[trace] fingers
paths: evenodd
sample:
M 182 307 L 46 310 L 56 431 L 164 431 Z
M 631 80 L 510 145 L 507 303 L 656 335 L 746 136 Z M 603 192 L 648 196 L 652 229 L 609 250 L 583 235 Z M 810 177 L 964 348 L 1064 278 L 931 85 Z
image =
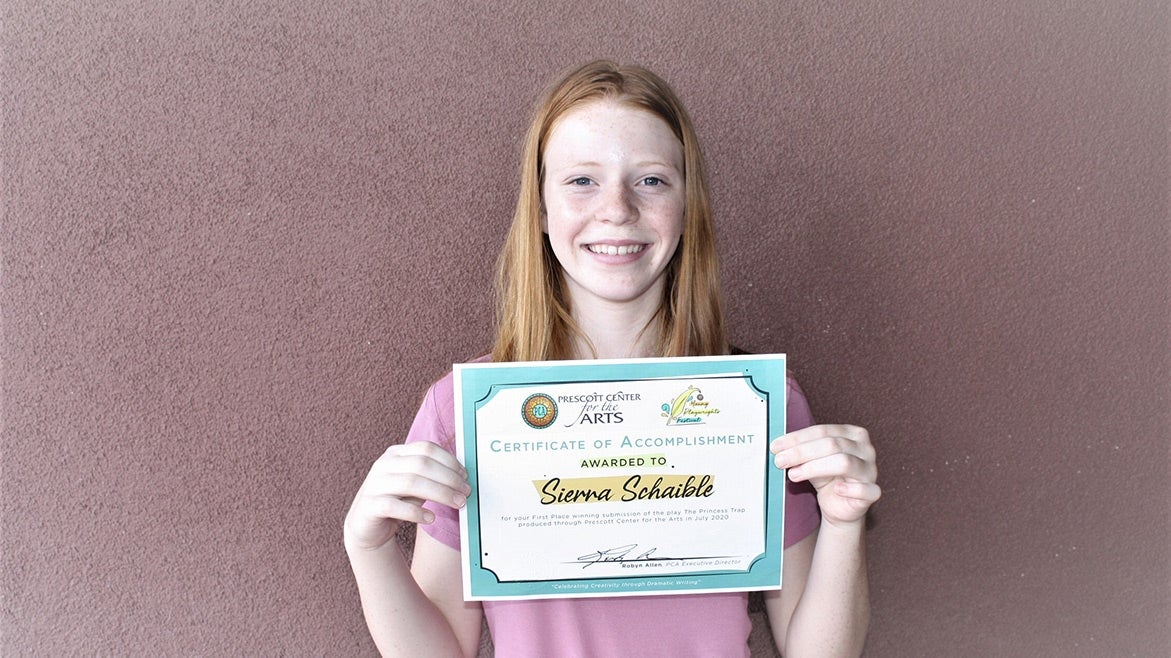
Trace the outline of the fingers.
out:
M 422 499 L 412 498 L 402 498 L 391 495 L 377 495 L 370 498 L 367 508 L 367 512 L 377 517 L 417 523 L 428 524 L 434 521 L 434 513 L 424 507 Z
M 796 481 L 835 477 L 864 482 L 874 482 L 877 478 L 874 448 L 865 429 L 849 425 L 817 425 L 787 434 L 773 441 L 769 448 L 775 455 L 775 462 L 778 467 L 789 469 L 789 478 Z
M 408 458 L 424 458 L 443 466 L 453 471 L 465 474 L 463 466 L 452 453 L 436 444 L 426 441 L 420 441 L 411 443 L 393 445 L 387 448 L 377 463 L 388 464 Z
M 870 508 L 881 496 L 881 490 L 876 483 L 840 480 L 832 480 L 822 485 L 818 492 L 818 503 L 822 513 L 823 522 L 839 527 L 864 527 L 865 519 Z
M 775 454 L 792 449 L 808 442 L 829 438 L 846 440 L 859 445 L 871 446 L 868 433 L 864 428 L 851 425 L 839 425 L 825 424 L 810 426 L 784 435 L 773 440 L 770 445 L 770 450 Z
M 368 477 L 368 495 L 396 498 L 420 509 L 423 501 L 434 501 L 457 509 L 463 507 L 471 490 L 467 480 L 466 472 L 453 455 L 432 443 L 421 442 L 390 447 L 376 463 Z M 388 506 L 393 510 L 403 510 L 402 506 L 396 504 Z M 409 520 L 418 520 L 419 511 Z
M 841 481 L 835 484 L 835 492 L 840 496 L 853 502 L 858 509 L 866 509 L 881 497 L 881 488 L 876 483 L 868 482 Z
M 458 509 L 463 507 L 471 490 L 467 480 L 467 474 L 456 458 L 441 447 L 427 442 L 391 446 L 373 465 L 361 487 L 346 517 L 345 532 L 347 546 L 359 549 L 378 549 L 391 540 L 401 522 L 430 523 L 435 520 L 435 514 L 423 506 L 429 500 Z

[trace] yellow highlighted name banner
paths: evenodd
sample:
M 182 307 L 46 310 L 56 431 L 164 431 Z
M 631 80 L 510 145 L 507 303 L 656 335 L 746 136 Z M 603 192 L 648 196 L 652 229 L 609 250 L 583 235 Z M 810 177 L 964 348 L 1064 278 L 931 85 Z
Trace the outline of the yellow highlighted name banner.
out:
M 709 474 L 667 475 L 647 474 L 646 475 L 612 476 L 564 479 L 556 477 L 544 480 L 532 480 L 537 491 L 542 505 L 601 502 L 627 502 L 643 500 L 710 497 L 714 491 L 714 477 Z

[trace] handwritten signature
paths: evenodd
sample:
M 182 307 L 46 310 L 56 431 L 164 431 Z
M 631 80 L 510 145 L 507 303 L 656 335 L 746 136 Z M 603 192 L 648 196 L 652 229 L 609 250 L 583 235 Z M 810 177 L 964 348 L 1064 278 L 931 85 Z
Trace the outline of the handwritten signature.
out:
M 600 550 L 577 557 L 576 562 L 583 563 L 583 569 L 599 562 L 622 562 L 645 561 L 656 559 L 652 557 L 658 549 L 653 547 L 636 553 L 639 544 L 629 544 L 613 548 Z M 628 557 L 633 553 L 633 557 Z

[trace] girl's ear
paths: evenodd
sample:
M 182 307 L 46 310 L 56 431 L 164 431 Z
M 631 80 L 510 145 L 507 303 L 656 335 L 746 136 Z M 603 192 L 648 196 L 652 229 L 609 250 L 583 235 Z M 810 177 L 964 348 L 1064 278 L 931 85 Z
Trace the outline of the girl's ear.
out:
M 544 234 L 548 234 L 548 226 L 547 213 L 544 206 L 542 201 L 540 208 L 540 219 L 541 229 Z

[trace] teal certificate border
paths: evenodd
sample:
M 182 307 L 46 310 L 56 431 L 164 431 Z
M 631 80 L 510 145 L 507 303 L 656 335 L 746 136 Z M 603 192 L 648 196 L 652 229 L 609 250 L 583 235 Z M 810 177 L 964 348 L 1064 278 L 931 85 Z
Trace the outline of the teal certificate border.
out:
M 636 595 L 777 589 L 782 585 L 785 471 L 774 466 L 766 448 L 769 442 L 785 433 L 787 396 L 786 357 L 782 354 L 686 358 L 455 364 L 456 437 L 457 451 L 467 470 L 472 493 L 460 514 L 465 596 L 467 600 Z M 671 575 L 638 575 L 589 579 L 500 581 L 494 573 L 481 565 L 479 483 L 476 411 L 502 390 L 515 387 L 533 387 L 571 382 L 615 382 L 641 380 L 718 378 L 730 376 L 745 378 L 767 404 L 767 438 L 759 467 L 765 469 L 765 550 L 746 571 L 713 570 Z

